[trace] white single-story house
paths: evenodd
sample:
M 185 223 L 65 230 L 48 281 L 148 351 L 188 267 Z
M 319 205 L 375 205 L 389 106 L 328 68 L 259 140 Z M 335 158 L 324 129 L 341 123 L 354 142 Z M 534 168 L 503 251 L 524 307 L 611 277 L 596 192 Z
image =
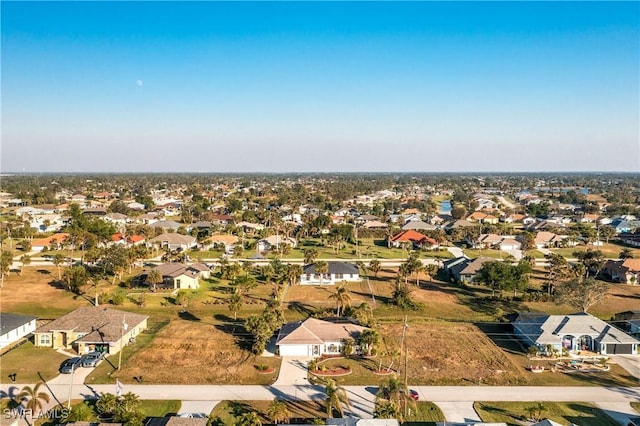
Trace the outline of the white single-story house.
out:
M 0 350 L 18 341 L 32 333 L 36 328 L 36 317 L 5 313 L 0 313 Z
M 33 331 L 35 347 L 47 347 L 55 349 L 74 349 L 80 354 L 96 351 L 111 354 L 117 353 L 121 348 L 134 340 L 137 335 L 147 328 L 147 322 L 148 316 L 96 306 L 79 308 Z
M 310 264 L 303 266 L 303 272 L 300 278 L 300 285 L 333 285 L 343 281 L 352 282 L 356 282 L 360 281 L 359 270 L 355 264 L 344 262 L 331 261 L 327 262 L 328 267 L 328 272 L 323 274 L 316 273 L 316 267 L 317 263 Z
M 587 313 L 579 313 L 567 315 L 554 315 L 528 313 L 520 314 L 512 324 L 515 335 L 530 346 L 534 345 L 544 350 L 549 344 L 557 350 L 578 351 L 583 350 L 600 353 L 604 355 L 623 354 L 637 355 L 640 341 L 617 328 Z
M 274 249 L 278 249 L 280 245 L 286 244 L 294 248 L 295 248 L 298 242 L 294 239 L 289 237 L 276 235 L 273 235 L 266 238 L 260 239 L 257 243 L 257 251 L 266 251 Z
M 320 356 L 324 354 L 331 354 L 335 355 L 341 353 L 343 342 L 346 339 L 356 340 L 360 335 L 367 328 L 350 322 L 333 322 L 312 318 L 307 319 L 307 320 L 284 324 L 279 331 L 276 343 L 280 356 Z

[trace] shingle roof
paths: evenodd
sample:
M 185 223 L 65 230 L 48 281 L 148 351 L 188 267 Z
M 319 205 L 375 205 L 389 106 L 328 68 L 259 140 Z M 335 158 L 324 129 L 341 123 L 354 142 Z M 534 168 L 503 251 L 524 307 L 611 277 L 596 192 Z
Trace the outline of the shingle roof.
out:
M 79 341 L 92 342 L 114 342 L 120 339 L 123 321 L 131 328 L 135 327 L 148 318 L 148 316 L 96 306 L 80 308 L 37 329 L 34 333 L 45 333 L 57 330 L 74 330 L 74 332 L 89 333 Z
M 284 324 L 279 332 L 276 344 L 320 344 L 329 341 L 340 341 L 346 338 L 356 338 L 367 328 L 351 323 L 335 323 L 314 318 L 309 319 L 292 323 Z
M 604 343 L 639 343 L 638 340 L 601 320 L 586 313 L 577 313 L 569 315 L 548 315 L 544 314 L 524 315 L 520 315 L 514 323 L 519 329 L 533 341 L 539 344 L 558 344 L 560 336 L 569 335 L 577 336 L 588 335 L 595 339 L 596 341 Z
M 7 313 L 0 313 L 0 335 L 3 335 L 10 331 L 30 322 L 36 318 L 31 316 L 27 316 Z
M 328 261 L 328 274 L 358 274 L 359 270 L 357 266 L 353 264 L 345 262 L 332 261 Z M 316 263 L 312 263 L 304 266 L 303 269 L 303 274 L 316 274 Z
M 156 242 L 174 244 L 192 244 L 196 242 L 196 238 L 189 235 L 184 235 L 176 233 L 164 233 L 150 240 L 152 243 Z

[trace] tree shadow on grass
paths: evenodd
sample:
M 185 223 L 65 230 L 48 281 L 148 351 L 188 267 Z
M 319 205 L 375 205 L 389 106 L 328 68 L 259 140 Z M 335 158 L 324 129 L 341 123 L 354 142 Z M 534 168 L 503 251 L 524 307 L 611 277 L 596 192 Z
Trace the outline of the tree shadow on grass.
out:
M 238 320 L 234 321 L 233 318 L 223 314 L 215 314 L 213 318 L 220 322 L 213 326 L 218 330 L 219 330 L 234 337 L 236 343 L 240 349 L 250 351 L 252 347 L 252 341 L 253 339 L 251 333 L 244 327 L 244 322 Z
M 509 426 L 517 426 L 521 424 L 521 417 L 513 414 L 504 409 L 498 407 L 487 405 L 483 403 L 478 403 L 478 409 L 492 414 L 501 416 L 504 418 L 499 420 L 501 421 L 505 420 Z
M 196 322 L 200 322 L 202 320 L 198 317 L 197 317 L 188 311 L 183 311 L 185 310 L 181 311 L 180 311 L 178 315 L 183 320 Z
M 603 411 L 595 407 L 590 406 L 578 403 L 569 403 L 567 407 L 580 413 L 579 415 L 570 416 L 569 414 L 561 416 L 572 424 L 584 424 L 605 425 L 609 425 L 613 426 L 618 424 L 618 423 L 609 418 Z
M 313 306 L 308 304 L 296 301 L 288 302 L 287 310 L 298 313 L 308 317 L 314 314 L 317 310 Z
M 509 353 L 520 355 L 526 354 L 526 348 L 517 340 L 513 334 L 513 329 L 511 323 L 479 322 L 473 324 L 477 327 L 497 346 L 501 349 Z

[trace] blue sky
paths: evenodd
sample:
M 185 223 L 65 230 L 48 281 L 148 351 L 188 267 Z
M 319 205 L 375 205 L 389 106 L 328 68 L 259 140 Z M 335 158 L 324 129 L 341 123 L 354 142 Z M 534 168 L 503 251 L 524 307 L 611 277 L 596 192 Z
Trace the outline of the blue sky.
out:
M 2 153 L 0 165 L 3 172 L 267 172 L 324 171 L 640 171 L 640 3 L 636 2 L 319 2 L 199 2 L 185 3 L 163 2 L 2 2 Z

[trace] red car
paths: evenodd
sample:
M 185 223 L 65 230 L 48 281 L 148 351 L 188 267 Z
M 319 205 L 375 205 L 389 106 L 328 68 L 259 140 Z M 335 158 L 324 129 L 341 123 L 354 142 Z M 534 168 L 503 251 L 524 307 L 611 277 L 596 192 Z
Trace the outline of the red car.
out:
M 412 389 L 409 389 L 409 397 L 416 401 L 420 399 L 419 398 L 418 392 Z

